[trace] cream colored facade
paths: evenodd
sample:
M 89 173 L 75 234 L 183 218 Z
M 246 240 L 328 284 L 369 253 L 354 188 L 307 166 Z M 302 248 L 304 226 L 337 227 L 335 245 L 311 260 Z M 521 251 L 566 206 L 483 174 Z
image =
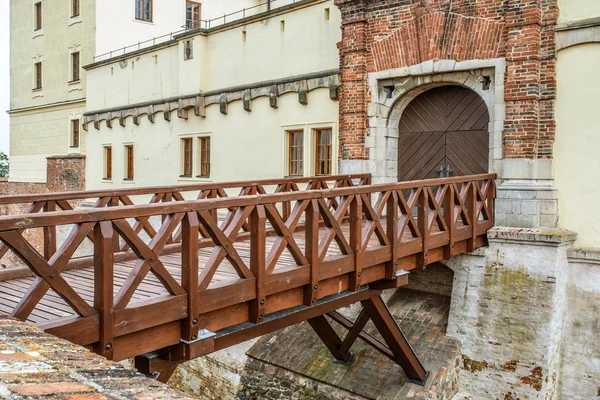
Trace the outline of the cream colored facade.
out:
M 81 66 L 94 59 L 94 38 L 95 2 L 91 0 L 81 0 L 81 7 L 79 16 L 72 17 L 70 2 L 53 2 L 42 0 L 42 28 L 34 31 L 34 1 L 10 0 L 11 28 L 11 95 L 10 182 L 46 182 L 46 156 L 85 152 L 84 138 L 82 134 L 77 147 L 71 147 L 70 134 L 72 128 L 70 120 L 81 119 L 85 108 L 85 72 L 81 69 L 79 81 L 73 81 L 71 57 L 72 53 L 79 52 Z M 35 84 L 34 67 L 36 63 L 42 63 L 42 89 L 33 89 Z
M 598 199 L 600 199 L 600 158 L 597 153 L 600 146 L 600 121 L 598 117 L 598 95 L 600 91 L 600 83 L 597 78 L 600 61 L 600 2 L 593 0 L 559 0 L 561 26 L 557 33 L 558 58 L 557 67 L 557 79 L 558 89 L 556 107 L 557 135 L 554 149 L 555 159 L 555 180 L 559 196 L 559 223 L 561 227 L 577 232 L 578 236 L 576 246 L 580 247 L 600 249 L 600 217 L 597 211 Z
M 332 129 L 332 173 L 337 172 L 337 134 L 338 102 L 331 92 L 336 90 L 338 59 L 336 43 L 341 40 L 339 13 L 331 1 L 302 1 L 289 8 L 274 10 L 265 17 L 252 18 L 205 32 L 195 32 L 180 36 L 177 42 L 156 47 L 129 57 L 121 57 L 86 67 L 89 86 L 86 117 L 87 127 L 87 185 L 89 189 L 170 184 L 178 182 L 226 181 L 247 179 L 278 178 L 288 175 L 287 131 L 304 130 L 304 176 L 315 175 L 316 129 Z M 210 177 L 200 177 L 200 137 L 211 137 Z M 183 140 L 193 138 L 193 172 L 191 177 L 181 177 L 183 166 Z M 134 145 L 134 180 L 126 180 L 126 145 Z M 106 146 L 112 149 L 112 179 L 106 179 Z M 203 97 L 206 105 L 198 117 L 194 111 L 194 96 Z M 185 59 L 185 48 L 188 44 L 193 47 L 191 59 Z M 281 93 L 271 97 L 268 92 L 276 86 Z M 165 103 L 169 103 L 167 115 L 170 121 L 165 119 Z

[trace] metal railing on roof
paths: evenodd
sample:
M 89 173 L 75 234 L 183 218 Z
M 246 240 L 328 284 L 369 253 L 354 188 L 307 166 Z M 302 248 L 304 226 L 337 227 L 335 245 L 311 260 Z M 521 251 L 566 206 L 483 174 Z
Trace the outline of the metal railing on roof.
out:
M 262 3 L 211 19 L 195 21 L 189 21 L 184 25 L 182 30 L 172 32 L 167 34 L 119 48 L 103 54 L 98 55 L 94 57 L 94 62 L 105 61 L 117 56 L 121 56 L 126 54 L 173 40 L 176 36 L 191 30 L 202 29 L 210 29 L 231 22 L 258 14 L 261 12 L 267 12 L 280 7 L 290 4 L 290 1 L 280 0 L 268 0 Z M 302 0 L 291 0 L 291 4 L 301 1 Z M 273 4 L 278 2 L 280 4 L 273 8 Z M 263 10 L 256 10 L 261 8 L 266 8 Z

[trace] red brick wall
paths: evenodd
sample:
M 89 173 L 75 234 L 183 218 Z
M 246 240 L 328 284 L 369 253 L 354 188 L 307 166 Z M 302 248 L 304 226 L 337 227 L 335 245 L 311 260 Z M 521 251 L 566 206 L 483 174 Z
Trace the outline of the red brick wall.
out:
M 419 64 L 427 60 L 448 59 L 460 61 L 506 57 L 505 98 L 507 109 L 504 138 L 505 158 L 551 158 L 555 129 L 553 108 L 556 91 L 554 29 L 558 15 L 557 0 L 335 0 L 342 13 L 342 41 L 340 45 L 340 65 L 342 85 L 340 100 L 340 151 L 342 159 L 368 159 L 368 152 L 363 143 L 368 131 L 367 108 L 370 101 L 367 85 L 367 73 Z

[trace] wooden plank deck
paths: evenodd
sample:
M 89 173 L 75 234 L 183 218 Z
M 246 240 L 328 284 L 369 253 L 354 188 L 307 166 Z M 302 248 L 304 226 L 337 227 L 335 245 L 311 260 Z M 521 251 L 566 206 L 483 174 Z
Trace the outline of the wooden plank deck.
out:
M 27 323 L 38 324 L 76 316 L 72 308 L 58 295 L 54 291 L 49 290 L 27 319 Z M 24 297 L 34 281 L 34 276 L 0 282 L 0 311 L 10 314 L 19 301 Z M 61 274 L 67 282 L 92 307 L 94 300 L 94 268 L 90 266 L 84 268 L 67 271 Z M 133 296 L 133 300 L 147 300 L 169 295 L 163 284 L 151 273 L 146 276 Z M 219 266 L 211 282 L 209 288 L 229 282 L 235 282 L 239 280 L 239 276 L 229 261 L 225 259 Z M 137 260 L 114 263 L 114 285 L 113 294 L 116 295 L 123 285 L 135 264 Z M 179 282 L 181 281 L 181 253 L 170 253 L 159 257 L 171 275 Z M 279 258 L 274 273 L 284 269 L 298 266 L 287 248 Z M 246 265 L 250 265 L 250 239 L 235 242 L 234 246 Z M 214 247 L 199 248 L 198 256 L 200 273 L 208 261 Z M 299 247 L 304 253 L 305 249 L 304 232 L 299 231 L 293 235 Z M 327 258 L 342 255 L 338 246 L 332 243 L 327 252 Z M 376 237 L 372 237 L 369 242 L 368 249 L 381 247 Z M 272 235 L 266 239 L 267 250 L 272 247 L 277 237 Z M 349 235 L 349 224 L 346 222 L 341 225 L 345 235 Z M 320 236 L 326 232 L 323 226 L 320 230 Z

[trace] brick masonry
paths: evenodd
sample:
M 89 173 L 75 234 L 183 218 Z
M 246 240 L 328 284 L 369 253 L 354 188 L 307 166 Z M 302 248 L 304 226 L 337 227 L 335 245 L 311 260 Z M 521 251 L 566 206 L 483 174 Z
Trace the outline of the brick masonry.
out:
M 430 372 L 430 377 L 425 387 L 408 383 L 404 374 L 398 366 L 360 340 L 355 343 L 351 350 L 355 356 L 349 366 L 334 364 L 331 355 L 307 323 L 287 328 L 261 338 L 247 353 L 249 358 L 241 377 L 243 388 L 236 396 L 241 399 L 286 399 L 290 398 L 313 399 L 426 399 L 451 399 L 458 391 L 457 368 L 460 359 L 459 342 L 445 335 L 450 303 L 450 297 L 407 289 L 400 289 L 393 294 L 387 303 L 391 311 L 424 364 Z M 360 308 L 355 306 L 342 310 L 349 318 L 354 318 Z M 377 336 L 374 326 L 370 322 L 366 328 L 368 332 Z M 346 331 L 334 325 L 339 335 Z
M 554 103 L 556 94 L 554 29 L 558 18 L 557 0 L 533 0 L 525 2 L 518 0 L 428 0 L 335 0 L 341 11 L 343 33 L 340 45 L 340 66 L 342 87 L 340 101 L 340 159 L 345 160 L 368 160 L 369 156 L 365 141 L 369 131 L 368 120 L 368 106 L 371 101 L 367 81 L 369 73 L 414 65 L 430 60 L 447 59 L 459 61 L 506 58 L 504 97 L 506 106 L 503 141 L 505 158 L 521 158 L 538 159 L 551 158 L 555 132 Z
M 175 399 L 188 400 L 193 398 L 146 377 L 134 371 L 125 369 L 122 365 L 107 360 L 90 352 L 84 348 L 46 334 L 36 328 L 4 315 L 0 315 L 0 398 L 11 400 L 35 399 L 74 400 L 144 400 Z

